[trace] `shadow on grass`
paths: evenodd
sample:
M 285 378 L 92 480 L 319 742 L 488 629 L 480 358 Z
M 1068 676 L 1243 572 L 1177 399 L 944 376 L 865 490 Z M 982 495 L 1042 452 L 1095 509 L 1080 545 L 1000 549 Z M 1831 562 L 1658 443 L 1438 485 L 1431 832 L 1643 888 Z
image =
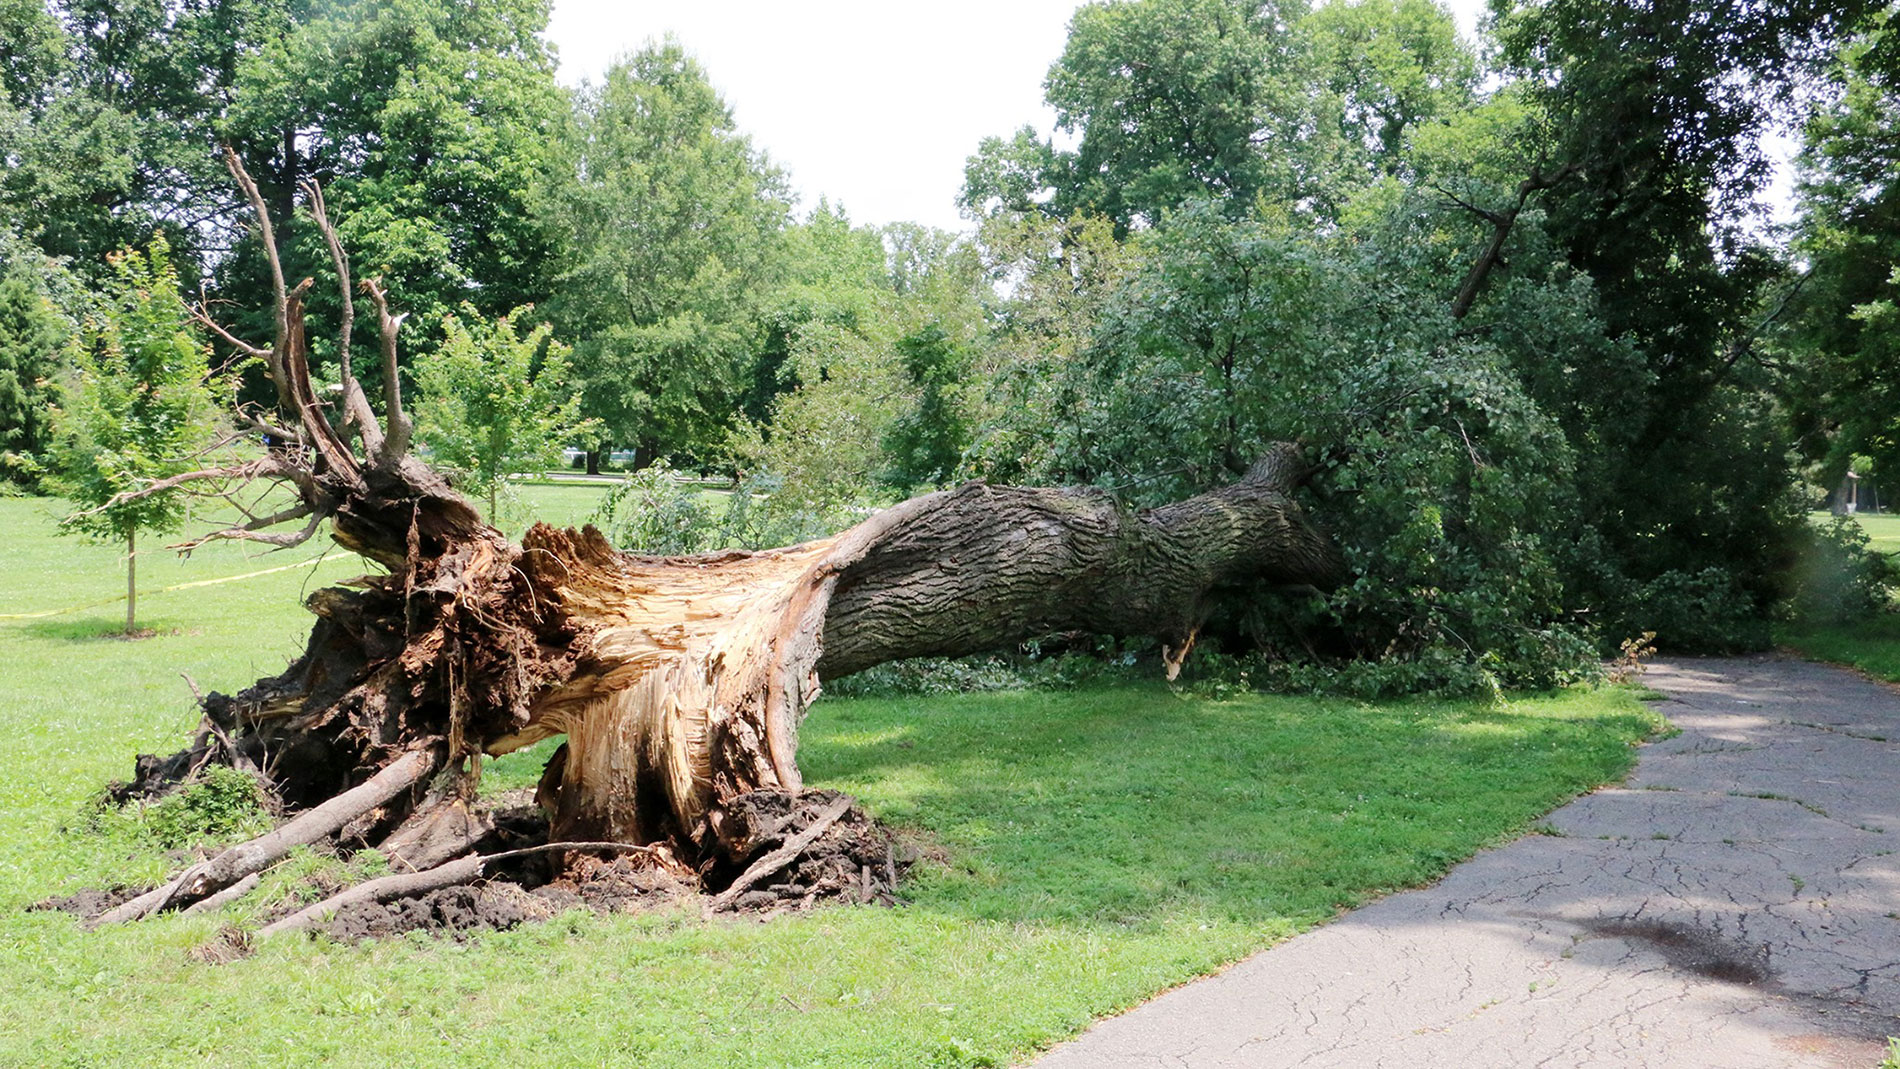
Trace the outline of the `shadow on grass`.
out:
M 137 631 L 129 634 L 125 631 L 123 616 L 115 618 L 95 617 L 58 617 L 15 623 L 13 629 L 36 638 L 75 643 L 143 641 L 190 633 L 175 622 L 160 618 L 140 624 Z
M 1900 682 L 1900 613 L 1886 612 L 1868 619 L 1829 625 L 1788 626 L 1776 635 L 1778 642 L 1806 658 L 1853 667 L 1887 682 Z
M 1098 690 L 824 701 L 804 726 L 801 760 L 811 783 L 851 791 L 887 820 L 922 833 L 947 849 L 949 864 L 920 878 L 911 897 L 920 906 L 989 920 L 1147 926 L 1195 916 L 1248 923 L 1316 921 L 1382 892 L 1429 881 L 1485 845 L 1515 835 L 1565 799 L 1625 774 L 1632 746 L 1656 726 L 1648 713 L 1611 694 L 1535 699 L 1502 710 L 1457 703 L 1409 703 L 1377 707 L 1257 695 L 1221 703 L 1181 700 L 1158 686 Z

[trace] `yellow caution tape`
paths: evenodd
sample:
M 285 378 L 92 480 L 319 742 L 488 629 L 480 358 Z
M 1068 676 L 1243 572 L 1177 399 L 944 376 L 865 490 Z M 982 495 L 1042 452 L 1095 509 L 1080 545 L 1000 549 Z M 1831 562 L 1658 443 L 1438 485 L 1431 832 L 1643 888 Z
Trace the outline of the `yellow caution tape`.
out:
M 153 590 L 141 590 L 140 595 L 149 595 L 238 581 L 315 565 L 327 559 L 327 553 L 296 563 L 239 575 L 177 584 Z M 126 595 L 122 595 L 64 608 L 28 613 L 0 614 L 0 620 L 34 619 L 60 615 L 108 605 L 126 600 Z

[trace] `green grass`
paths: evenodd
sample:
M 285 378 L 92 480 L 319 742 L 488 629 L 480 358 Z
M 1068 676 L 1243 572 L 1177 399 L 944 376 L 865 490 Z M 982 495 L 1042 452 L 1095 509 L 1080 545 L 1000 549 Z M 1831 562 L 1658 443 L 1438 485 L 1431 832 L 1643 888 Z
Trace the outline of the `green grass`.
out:
M 1873 550 L 1889 556 L 1900 554 L 1900 515 L 1888 514 L 1858 513 L 1853 517 L 1868 534 Z M 1829 517 L 1824 513 L 1814 514 L 1824 521 Z
M 1779 641 L 1808 659 L 1853 666 L 1877 678 L 1890 682 L 1900 683 L 1900 615 L 1887 613 L 1867 620 L 1841 624 L 1788 627 L 1778 634 Z
M 253 923 L 256 902 L 217 918 L 167 918 L 86 934 L 66 915 L 22 911 L 32 900 L 86 886 L 157 878 L 170 864 L 131 820 L 87 821 L 87 801 L 138 752 L 174 748 L 195 720 L 180 670 L 207 686 L 231 690 L 281 666 L 307 630 L 298 592 L 355 570 L 335 559 L 301 570 L 145 598 L 160 637 L 134 642 L 97 637 L 117 622 L 116 607 L 41 620 L 0 620 L 0 764 L 12 771 L 0 787 L 0 1064 L 34 1066 L 529 1064 L 696 1066 L 998 1066 L 1390 889 L 1426 881 L 1481 847 L 1521 833 L 1567 796 L 1621 776 L 1656 719 L 1623 690 L 1529 698 L 1499 706 L 1459 703 L 1364 704 L 1254 696 L 1223 702 L 1181 700 L 1161 686 L 819 703 L 807 724 L 800 758 L 812 783 L 851 791 L 885 819 L 940 847 L 947 862 L 923 865 L 902 909 L 833 908 L 771 922 L 701 921 L 692 913 L 600 918 L 585 914 L 462 943 L 416 938 L 352 947 L 294 937 L 271 941 L 235 964 L 201 965 L 187 955 L 226 922 Z M 113 550 L 53 538 L 35 503 L 0 499 L 0 614 L 109 597 L 122 581 Z M 225 548 L 150 569 L 154 583 L 239 574 L 278 563 Z M 535 756 L 519 754 L 491 766 L 494 785 L 533 781 Z M 276 875 L 256 898 L 291 893 L 289 876 Z

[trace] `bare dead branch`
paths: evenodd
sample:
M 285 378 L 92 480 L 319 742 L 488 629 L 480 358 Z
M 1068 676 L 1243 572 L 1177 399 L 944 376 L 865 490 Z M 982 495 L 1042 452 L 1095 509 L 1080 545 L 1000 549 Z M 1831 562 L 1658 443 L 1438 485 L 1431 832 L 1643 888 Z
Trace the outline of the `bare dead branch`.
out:
M 277 473 L 275 459 L 267 457 L 241 464 L 194 470 L 158 480 L 138 489 L 121 492 L 99 506 L 71 514 L 70 519 L 87 517 L 191 483 L 212 480 L 245 480 Z
M 392 316 L 389 310 L 386 292 L 379 277 L 364 280 L 363 286 L 370 294 L 378 312 L 383 359 L 383 372 L 387 431 L 380 457 L 383 464 L 392 464 L 406 452 L 412 431 L 412 424 L 404 412 L 401 396 L 397 343 L 397 335 L 407 313 Z
M 338 356 L 346 425 L 355 427 L 362 439 L 366 454 L 374 455 L 380 452 L 384 436 L 366 396 L 354 374 L 352 359 L 352 337 L 354 317 L 353 290 L 347 256 L 339 236 L 329 217 L 320 186 L 315 180 L 307 179 L 301 183 L 308 208 L 328 247 L 337 277 L 342 303 L 338 342 Z
M 436 749 L 418 749 L 407 752 L 361 784 L 339 794 L 260 837 L 232 847 L 212 859 L 190 867 L 173 880 L 104 913 L 92 922 L 94 927 L 140 919 L 177 904 L 187 904 L 214 893 L 264 869 L 287 855 L 293 847 L 314 843 L 328 837 L 356 817 L 384 803 L 434 772 L 442 760 Z
M 292 430 L 270 421 L 248 409 L 240 408 L 234 413 L 242 424 L 253 431 L 272 437 L 279 445 L 302 444 L 301 432 Z
M 443 888 L 457 886 L 475 880 L 487 865 L 520 856 L 543 852 L 599 850 L 656 854 L 656 847 L 613 842 L 560 842 L 484 855 L 471 854 L 431 869 L 382 877 L 364 882 L 271 923 L 258 932 L 261 937 L 289 931 L 304 930 L 319 924 L 347 905 L 422 894 Z
M 293 548 L 302 544 L 314 536 L 325 516 L 306 506 L 248 523 L 211 532 L 194 539 L 168 547 L 182 553 L 188 553 L 211 542 L 226 540 L 255 542 L 281 549 Z M 310 518 L 303 528 L 295 532 L 268 533 L 264 529 L 267 520 L 271 524 L 284 522 L 306 514 Z
M 253 345 L 238 338 L 218 322 L 210 317 L 201 297 L 200 303 L 191 310 L 192 317 L 197 323 L 221 337 L 226 343 L 250 356 L 269 360 L 272 354 L 270 350 Z
M 257 887 L 261 881 L 261 874 L 253 873 L 229 887 L 195 903 L 181 911 L 184 915 L 194 915 L 214 911 L 244 896 Z
M 306 178 L 300 182 L 300 187 L 307 197 L 307 207 L 324 238 L 337 274 L 341 303 L 341 314 L 338 343 L 341 379 L 346 384 L 353 380 L 350 356 L 354 313 L 351 282 L 347 258 L 339 237 L 328 216 L 321 188 L 314 180 Z
M 1495 226 L 1504 225 L 1504 217 L 1498 213 L 1478 206 L 1452 192 L 1440 183 L 1433 183 L 1431 188 L 1441 196 L 1455 205 Z
M 753 864 L 725 890 L 707 904 L 706 911 L 710 913 L 727 908 L 742 894 L 761 880 L 788 864 L 846 813 L 852 804 L 850 796 L 841 796 L 829 806 L 804 830 L 785 841 L 783 845 Z
M 260 236 L 272 276 L 274 314 L 276 333 L 272 348 L 266 357 L 277 391 L 280 408 L 286 411 L 296 411 L 284 364 L 290 330 L 288 293 L 271 221 L 261 193 L 234 150 L 227 144 L 224 149 L 226 166 L 240 186 L 250 204 L 259 227 Z

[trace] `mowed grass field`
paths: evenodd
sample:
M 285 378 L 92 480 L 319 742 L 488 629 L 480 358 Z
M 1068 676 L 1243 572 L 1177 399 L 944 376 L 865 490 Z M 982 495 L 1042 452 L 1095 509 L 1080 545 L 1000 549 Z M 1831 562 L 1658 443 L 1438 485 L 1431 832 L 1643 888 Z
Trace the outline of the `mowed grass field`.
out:
M 1426 882 L 1481 847 L 1519 835 L 1565 798 L 1625 775 L 1634 747 L 1659 721 L 1624 690 L 1529 696 L 1501 704 L 1427 702 L 1380 705 L 1250 695 L 1230 701 L 1186 700 L 1162 685 L 884 700 L 820 700 L 804 729 L 801 761 L 812 784 L 847 790 L 944 859 L 920 864 L 900 909 L 833 907 L 768 922 L 700 919 L 695 911 L 603 917 L 585 913 L 461 942 L 420 937 L 352 946 L 298 936 L 271 940 L 238 962 L 205 965 L 189 954 L 229 923 L 252 928 L 262 904 L 295 892 L 284 872 L 223 916 L 161 919 L 88 933 L 65 913 L 27 911 L 33 901 L 90 886 L 153 881 L 176 864 L 129 818 L 93 819 L 102 784 L 129 773 L 133 754 L 177 748 L 197 720 L 183 674 L 207 689 L 235 690 L 282 667 L 308 630 L 303 594 L 361 571 L 361 563 L 315 546 L 268 556 L 215 546 L 182 563 L 155 553 L 140 568 L 146 590 L 298 564 L 286 571 L 142 597 L 142 622 L 160 634 L 134 642 L 112 637 L 122 605 L 24 619 L 20 615 L 111 598 L 124 586 L 117 550 L 53 536 L 46 502 L 0 498 L 0 719 L 0 1059 L 0 1066 L 580 1065 L 749 1067 L 1006 1066 L 1109 1015 L 1392 889 Z M 592 487 L 526 488 L 523 497 L 555 523 L 584 518 Z M 491 771 L 502 782 L 532 782 L 534 758 L 515 755 Z
M 1900 553 L 1900 515 L 1884 513 L 1859 513 L 1853 517 L 1868 534 L 1872 548 L 1877 552 L 1890 556 Z M 1815 515 L 1824 521 L 1827 516 L 1819 513 Z

